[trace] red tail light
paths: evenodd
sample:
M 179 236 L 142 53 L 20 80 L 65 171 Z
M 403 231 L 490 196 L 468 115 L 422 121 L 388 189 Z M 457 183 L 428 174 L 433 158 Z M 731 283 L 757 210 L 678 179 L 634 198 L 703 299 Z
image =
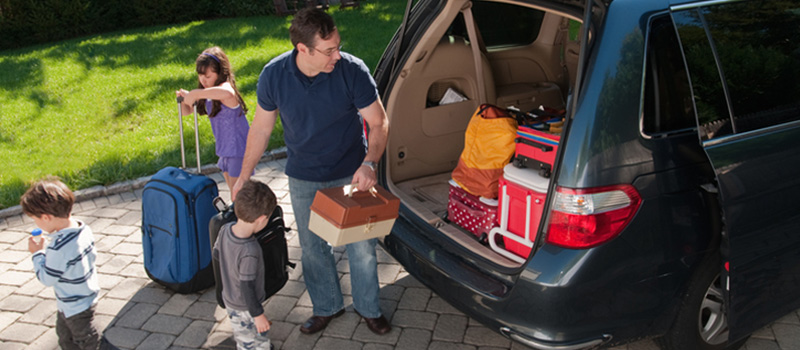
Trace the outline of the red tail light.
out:
M 578 249 L 590 248 L 604 243 L 616 237 L 631 220 L 639 208 L 641 201 L 641 197 L 632 185 L 616 185 L 584 189 L 573 189 L 561 187 L 557 188 L 550 216 L 550 221 L 547 231 L 547 242 L 562 247 Z

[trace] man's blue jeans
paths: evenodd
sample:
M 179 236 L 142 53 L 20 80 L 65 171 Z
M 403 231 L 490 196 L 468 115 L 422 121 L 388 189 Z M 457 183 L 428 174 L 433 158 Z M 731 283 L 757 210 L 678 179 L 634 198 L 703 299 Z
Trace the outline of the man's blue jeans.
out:
M 345 185 L 351 183 L 351 177 L 327 182 L 311 182 L 289 177 L 289 186 L 290 196 L 298 229 L 302 255 L 303 277 L 313 305 L 313 315 L 318 316 L 330 316 L 345 308 L 332 246 L 308 229 L 311 205 L 317 190 Z M 376 244 L 378 239 L 371 239 L 345 245 L 350 268 L 353 302 L 356 310 L 362 317 L 375 318 L 382 316 L 379 304 L 379 284 L 377 272 Z

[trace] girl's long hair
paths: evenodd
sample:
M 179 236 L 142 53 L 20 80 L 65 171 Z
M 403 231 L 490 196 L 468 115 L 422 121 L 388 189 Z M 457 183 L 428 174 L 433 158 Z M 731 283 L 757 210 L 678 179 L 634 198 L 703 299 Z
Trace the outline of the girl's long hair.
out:
M 245 115 L 248 111 L 245 103 L 235 84 L 235 77 L 230 63 L 227 56 L 220 47 L 214 46 L 203 51 L 196 60 L 196 72 L 199 74 L 205 74 L 206 70 L 210 68 L 218 73 L 218 78 L 214 85 L 217 86 L 227 81 L 232 87 Z M 213 100 L 212 105 L 212 109 L 210 112 L 206 111 L 206 99 L 197 100 L 198 113 L 202 115 L 208 114 L 210 118 L 217 115 L 221 109 L 221 102 L 218 100 Z M 204 88 L 198 80 L 198 88 Z

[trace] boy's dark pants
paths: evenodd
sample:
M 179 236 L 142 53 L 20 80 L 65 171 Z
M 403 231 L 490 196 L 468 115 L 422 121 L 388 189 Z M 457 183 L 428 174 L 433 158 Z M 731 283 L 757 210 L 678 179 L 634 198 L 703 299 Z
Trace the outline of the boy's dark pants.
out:
M 95 306 L 93 305 L 89 309 L 67 318 L 60 310 L 57 314 L 56 330 L 59 340 L 59 344 L 62 350 L 84 350 L 88 349 L 95 350 L 99 348 L 100 342 L 100 337 L 93 322 L 94 318 Z

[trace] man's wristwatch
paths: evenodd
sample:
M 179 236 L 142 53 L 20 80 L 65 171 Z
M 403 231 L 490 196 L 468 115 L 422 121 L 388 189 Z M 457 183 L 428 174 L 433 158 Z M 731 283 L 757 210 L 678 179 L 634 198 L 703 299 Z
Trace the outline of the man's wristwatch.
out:
M 372 161 L 366 161 L 362 162 L 362 165 L 365 165 L 369 167 L 372 171 L 376 171 L 377 165 L 377 163 Z

